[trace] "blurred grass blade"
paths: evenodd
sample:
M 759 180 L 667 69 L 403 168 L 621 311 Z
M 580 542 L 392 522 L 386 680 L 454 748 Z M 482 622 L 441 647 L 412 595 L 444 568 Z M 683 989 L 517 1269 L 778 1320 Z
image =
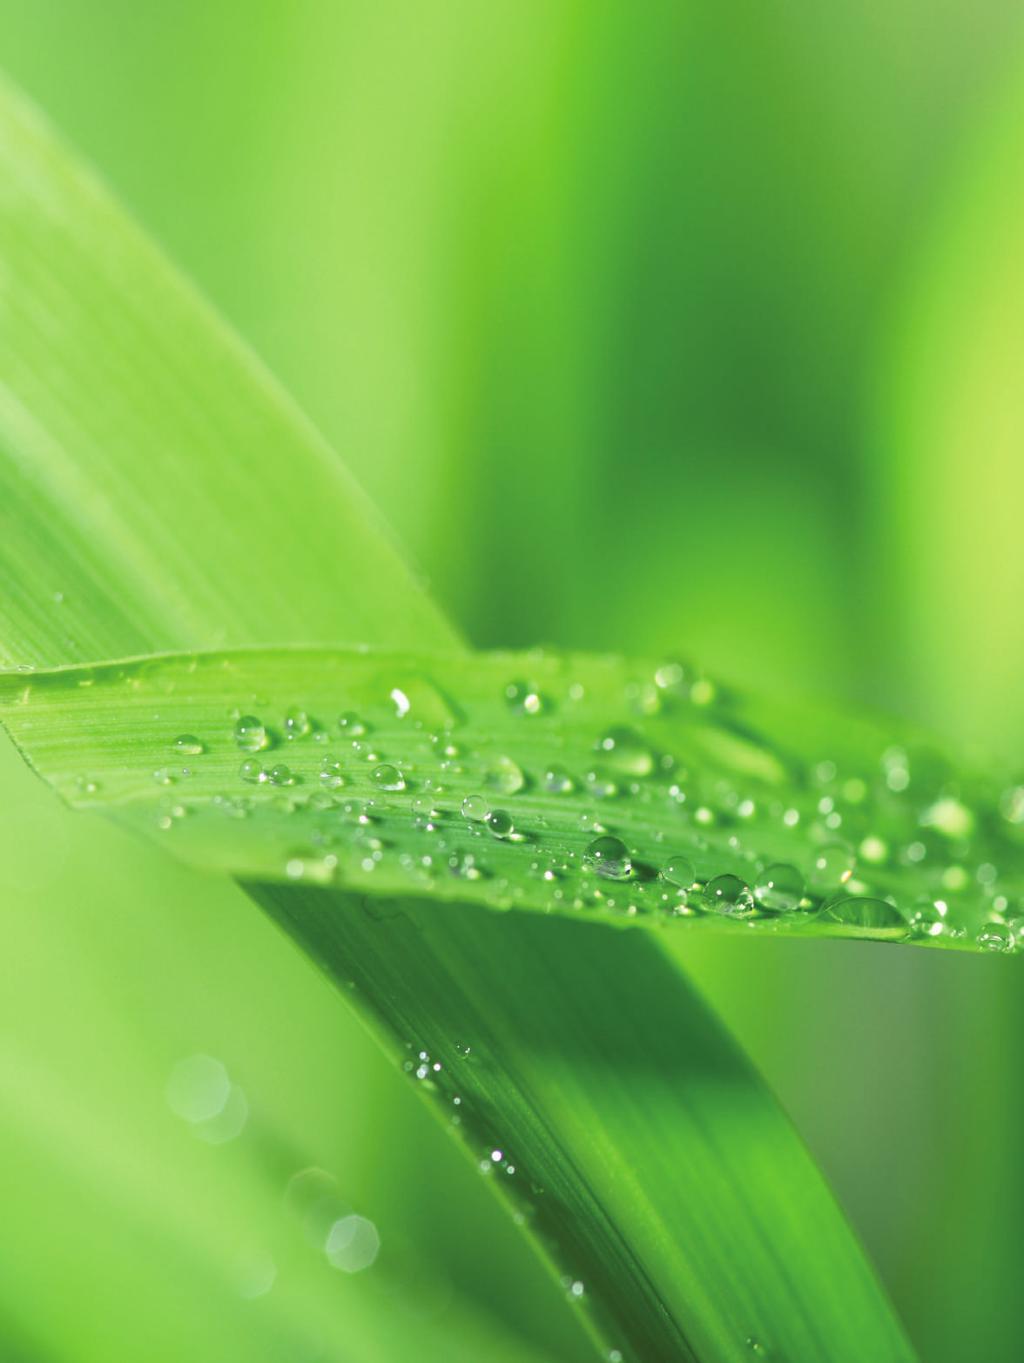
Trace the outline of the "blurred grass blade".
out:
M 912 735 L 893 745 L 891 730 L 864 719 L 760 702 L 714 691 L 706 677 L 687 682 L 682 669 L 579 654 L 435 654 L 288 649 L 168 656 L 0 678 L 0 716 L 36 768 L 74 807 L 105 811 L 194 864 L 251 880 L 317 882 L 379 895 L 412 895 L 650 925 L 858 937 L 987 950 L 1014 950 L 1024 922 L 1009 911 L 1024 889 L 1017 788 L 954 767 L 938 750 Z M 977 868 L 1000 868 L 981 883 Z
M 525 1179 L 548 1260 L 567 1276 L 567 1299 L 585 1309 L 608 1359 L 745 1363 L 767 1355 L 793 1363 L 896 1363 L 911 1357 L 897 1322 L 807 1154 L 759 1080 L 738 1057 L 651 936 L 509 914 L 501 917 L 413 899 L 368 906 L 330 890 L 253 887 L 255 892 L 340 982 L 357 984 L 354 1002 L 398 1039 L 422 1086 L 458 1098 L 467 1150 L 508 1188 Z M 0 661 L 29 669 L 147 652 L 272 643 L 348 643 L 446 651 L 457 647 L 453 632 L 393 552 L 342 470 L 267 379 L 17 98 L 0 91 L 0 247 L 7 271 L 0 306 Z M 753 779 L 772 781 L 776 764 L 737 733 L 716 742 Z M 445 1089 L 462 1046 L 476 1047 L 479 1068 Z M 50 682 L 23 676 L 20 683 L 43 696 Z M 126 729 L 122 758 L 134 751 L 134 735 Z
M 265 642 L 383 643 L 396 637 L 408 646 L 454 640 L 454 633 L 416 583 L 345 468 L 262 368 L 17 96 L 0 83 L 0 449 L 0 666 L 54 664 L 201 643 L 211 646 Z

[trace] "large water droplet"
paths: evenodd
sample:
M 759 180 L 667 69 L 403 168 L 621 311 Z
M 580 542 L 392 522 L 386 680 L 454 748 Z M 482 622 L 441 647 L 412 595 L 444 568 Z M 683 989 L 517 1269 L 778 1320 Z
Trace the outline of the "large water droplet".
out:
M 386 791 L 396 792 L 406 789 L 406 782 L 400 770 L 392 764 L 384 763 L 374 768 L 372 772 L 372 778 L 378 787 Z
M 234 728 L 234 736 L 237 746 L 244 751 L 255 752 L 269 747 L 270 743 L 269 736 L 265 727 L 260 719 L 251 715 L 243 715 L 237 721 Z
M 358 714 L 353 711 L 345 711 L 338 717 L 338 725 L 347 737 L 356 738 L 364 736 L 367 731 L 367 726 Z
M 871 929 L 907 928 L 905 920 L 895 907 L 884 900 L 867 896 L 839 896 L 826 904 L 823 911 L 823 918 L 849 926 Z
M 606 879 L 624 880 L 630 877 L 632 870 L 632 861 L 626 844 L 620 839 L 612 835 L 605 835 L 595 839 L 587 845 L 584 854 L 585 863 Z
M 282 763 L 274 765 L 270 770 L 269 775 L 269 779 L 270 783 L 276 786 L 285 786 L 293 784 L 294 779 L 291 771 L 289 767 Z
M 724 874 L 713 878 L 703 890 L 702 901 L 706 908 L 718 914 L 735 917 L 746 917 L 754 911 L 755 905 L 749 888 L 743 880 L 733 874 Z
M 262 783 L 268 780 L 268 774 L 261 762 L 254 758 L 247 758 L 241 764 L 239 770 L 239 776 L 245 781 L 252 783 Z
M 1015 944 L 1013 935 L 1009 927 L 1000 923 L 990 922 L 983 925 L 976 935 L 976 943 L 983 950 L 991 952 L 1007 952 L 1012 950 Z
M 781 913 L 789 912 L 797 908 L 803 895 L 804 883 L 803 877 L 795 867 L 786 863 L 775 863 L 767 868 L 758 878 L 754 888 L 754 895 L 759 905 L 768 910 Z
M 694 865 L 688 857 L 682 854 L 675 854 L 669 858 L 661 872 L 663 878 L 669 883 L 682 889 L 689 889 L 694 883 L 696 876 Z
M 489 830 L 495 838 L 504 839 L 509 838 L 514 832 L 514 823 L 510 815 L 504 810 L 497 809 L 491 811 L 487 814 L 485 822 Z
M 485 773 L 485 780 L 488 786 L 504 795 L 516 794 L 523 789 L 525 778 L 523 771 L 512 758 L 503 755 L 495 758 L 488 766 Z
M 484 822 L 490 812 L 490 803 L 486 796 L 479 794 L 471 794 L 466 796 L 462 802 L 461 811 L 465 818 L 477 822 Z

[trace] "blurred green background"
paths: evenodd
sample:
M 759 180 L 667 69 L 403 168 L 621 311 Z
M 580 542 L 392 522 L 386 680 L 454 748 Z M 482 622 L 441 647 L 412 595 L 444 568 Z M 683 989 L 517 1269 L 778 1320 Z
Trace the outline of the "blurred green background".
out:
M 329 0 L 2 0 L 0 58 L 291 388 L 378 500 L 442 601 L 478 645 L 538 643 L 691 655 L 745 685 L 875 702 L 1014 754 L 1024 736 L 1018 677 L 1024 658 L 1024 389 L 1024 11 L 1005 0 L 875 0 L 765 4 Z M 6 1248 L 0 1256 L 0 1355 L 24 1363 L 81 1360 L 583 1360 L 589 1356 L 571 1311 L 484 1186 L 315 971 L 242 897 L 56 805 L 5 747 L 0 752 L 0 1168 Z M 925 1360 L 1020 1360 L 1017 1305 L 1024 1260 L 1022 985 L 1018 960 L 725 938 L 676 948 L 785 1101 L 866 1242 Z M 335 1179 L 333 1198 L 377 1226 L 381 1253 L 361 1272 L 338 1271 L 307 1244 L 286 1183 L 311 1165 Z M 213 1128 L 175 1116 L 165 1090 L 178 1062 L 198 1053 L 216 1057 L 245 1096 L 245 1123 Z

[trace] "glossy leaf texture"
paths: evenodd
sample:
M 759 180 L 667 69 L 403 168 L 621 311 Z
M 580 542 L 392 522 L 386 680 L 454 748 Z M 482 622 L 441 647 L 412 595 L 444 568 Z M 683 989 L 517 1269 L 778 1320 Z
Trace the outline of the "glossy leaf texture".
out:
M 194 864 L 250 879 L 325 883 L 375 894 L 408 894 L 631 924 L 858 937 L 992 951 L 1015 951 L 1024 928 L 1017 906 L 1024 886 L 1024 789 L 956 766 L 939 748 L 914 734 L 894 743 L 891 724 L 744 699 L 681 666 L 558 653 L 448 655 L 286 649 L 159 657 L 0 680 L 0 714 L 32 763 L 72 806 L 106 811 Z

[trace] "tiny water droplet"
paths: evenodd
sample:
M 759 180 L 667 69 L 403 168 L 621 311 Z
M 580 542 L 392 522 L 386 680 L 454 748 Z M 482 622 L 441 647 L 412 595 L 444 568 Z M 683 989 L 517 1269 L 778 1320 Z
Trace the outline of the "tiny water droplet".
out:
M 285 786 L 293 784 L 294 779 L 291 770 L 287 765 L 278 763 L 274 765 L 270 770 L 268 774 L 268 778 L 271 784 L 278 786 Z
M 346 711 L 341 714 L 338 719 L 339 728 L 348 736 L 352 738 L 362 737 L 367 731 L 367 727 L 358 714 L 353 711 Z
M 269 779 L 269 774 L 260 762 L 254 758 L 248 758 L 242 762 L 239 771 L 239 776 L 244 780 L 251 783 L 263 783 Z
M 189 756 L 196 756 L 205 753 L 205 745 L 192 734 L 182 734 L 175 738 L 171 746 L 178 754 Z
M 402 791 L 407 787 L 404 777 L 397 767 L 388 763 L 383 763 L 374 768 L 372 775 L 374 782 L 383 790 L 394 792 Z
M 537 691 L 526 683 L 521 681 L 515 681 L 508 684 L 505 689 L 505 697 L 507 705 L 514 713 L 531 716 L 541 713 L 544 707 L 543 699 Z
M 597 799 L 610 799 L 616 797 L 619 789 L 615 780 L 604 772 L 588 771 L 585 776 L 585 783 L 589 792 Z
M 291 740 L 299 739 L 308 736 L 312 728 L 310 717 L 306 711 L 298 707 L 292 707 L 286 713 L 284 719 L 285 736 Z
M 736 917 L 744 917 L 753 912 L 755 905 L 749 888 L 743 880 L 733 874 L 724 874 L 711 879 L 703 891 L 702 900 L 705 907 L 718 914 Z
M 326 754 L 321 761 L 319 776 L 324 786 L 331 788 L 337 788 L 343 786 L 345 782 L 343 767 L 342 763 L 337 759 Z
M 653 755 L 641 737 L 631 729 L 623 727 L 614 727 L 606 732 L 596 745 L 603 756 L 603 760 L 610 768 L 619 773 L 639 777 L 646 777 L 653 771 L 654 763 Z
M 567 794 L 573 791 L 575 783 L 570 773 L 563 766 L 553 764 L 545 770 L 544 784 L 547 791 L 554 794 Z
M 584 853 L 584 862 L 602 876 L 609 879 L 618 880 L 628 879 L 632 872 L 632 861 L 626 844 L 620 839 L 612 835 L 605 835 L 595 839 L 588 844 Z
M 789 912 L 797 908 L 804 893 L 804 880 L 799 871 L 789 863 L 777 863 L 768 867 L 758 878 L 754 888 L 754 895 L 760 906 L 771 911 L 780 913 Z
M 269 747 L 269 738 L 265 726 L 259 718 L 251 715 L 243 715 L 237 720 L 234 730 L 234 735 L 237 746 L 244 751 L 256 752 Z

